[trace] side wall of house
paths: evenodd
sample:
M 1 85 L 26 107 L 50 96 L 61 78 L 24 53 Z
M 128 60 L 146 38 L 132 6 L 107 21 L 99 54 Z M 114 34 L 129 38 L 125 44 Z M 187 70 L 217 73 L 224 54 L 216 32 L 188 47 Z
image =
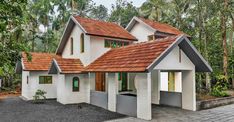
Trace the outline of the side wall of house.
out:
M 143 42 L 148 40 L 148 36 L 151 35 L 155 34 L 154 33 L 154 32 L 151 28 L 147 27 L 144 25 L 140 23 L 136 23 L 132 29 L 131 29 L 130 33 L 138 39 L 137 43 L 138 42 Z
M 54 75 L 48 75 L 47 71 L 42 71 L 38 72 L 34 71 L 23 71 L 22 74 L 22 96 L 26 98 L 28 100 L 32 100 L 34 95 L 35 95 L 35 92 L 39 89 L 47 92 L 45 96 L 46 96 L 47 100 L 48 99 L 56 98 L 57 97 L 57 93 L 56 89 L 57 85 L 57 77 Z M 39 84 L 39 76 L 52 76 L 52 84 Z M 27 75 L 28 77 L 28 84 L 27 81 Z
M 105 43 L 104 45 L 105 41 L 103 40 L 106 40 L 102 37 L 99 37 L 91 36 L 90 41 L 91 39 L 90 43 L 91 41 L 90 45 L 91 43 L 90 48 L 91 46 L 90 51 L 91 53 L 90 54 L 91 58 L 90 56 L 90 62 L 92 62 L 102 55 L 106 52 L 110 50 L 112 48 L 105 48 Z
M 81 34 L 84 33 L 77 24 L 73 29 L 64 49 L 62 55 L 63 58 L 71 58 L 75 59 L 79 58 L 84 65 L 87 66 L 90 62 L 90 36 L 88 35 L 84 35 L 84 51 L 82 54 L 81 51 L 80 41 L 81 39 Z M 71 38 L 73 38 L 73 54 L 71 54 Z
M 82 102 L 89 103 L 90 86 L 89 83 L 88 74 L 58 74 L 58 76 L 57 76 L 59 80 L 58 79 L 57 96 L 57 101 L 63 104 L 67 104 L 82 103 Z M 79 79 L 79 91 L 73 91 L 72 84 L 73 86 L 73 79 L 74 77 L 78 77 Z

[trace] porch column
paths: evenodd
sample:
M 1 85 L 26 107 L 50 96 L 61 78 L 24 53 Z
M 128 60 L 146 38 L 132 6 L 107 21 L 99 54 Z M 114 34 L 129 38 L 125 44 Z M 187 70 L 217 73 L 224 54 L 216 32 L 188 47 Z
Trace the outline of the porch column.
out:
M 137 92 L 137 117 L 143 119 L 147 120 L 151 120 L 152 119 L 151 110 L 151 73 L 137 73 L 135 79 L 136 86 Z
M 116 73 L 108 73 L 107 75 L 107 79 L 108 85 L 107 83 L 108 87 L 108 110 L 115 112 L 116 112 L 116 106 L 117 96 L 116 96 L 118 92 L 118 76 L 117 78 L 118 74 Z
M 88 74 L 89 76 L 88 75 L 89 80 L 88 78 L 89 84 L 89 88 L 88 97 L 88 101 L 86 101 L 90 104 L 91 103 L 90 99 L 91 95 L 91 91 L 90 93 L 91 90 L 95 90 L 95 73 L 90 73 Z
M 152 87 L 151 92 L 152 90 L 152 103 L 155 104 L 159 104 L 160 96 L 160 70 L 153 70 L 151 74 L 151 78 L 152 84 L 151 82 Z
M 196 109 L 196 97 L 195 86 L 196 88 L 195 81 L 195 71 L 193 70 L 190 70 L 186 71 L 182 71 L 182 107 L 183 109 L 195 111 Z
M 65 99 L 66 99 L 65 96 L 66 91 L 64 90 L 66 90 L 65 87 L 65 75 L 63 74 L 58 74 L 57 77 L 57 101 L 63 104 L 66 104 Z

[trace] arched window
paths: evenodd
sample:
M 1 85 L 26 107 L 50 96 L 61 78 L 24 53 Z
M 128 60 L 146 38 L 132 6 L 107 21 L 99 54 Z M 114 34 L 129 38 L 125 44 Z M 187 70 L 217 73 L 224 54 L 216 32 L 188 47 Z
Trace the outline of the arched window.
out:
M 82 33 L 80 37 L 80 52 L 83 53 L 84 51 L 84 34 Z
M 74 77 L 72 83 L 73 81 L 73 86 L 72 84 L 73 88 L 73 92 L 75 92 L 79 91 L 80 83 L 79 78 L 78 77 Z

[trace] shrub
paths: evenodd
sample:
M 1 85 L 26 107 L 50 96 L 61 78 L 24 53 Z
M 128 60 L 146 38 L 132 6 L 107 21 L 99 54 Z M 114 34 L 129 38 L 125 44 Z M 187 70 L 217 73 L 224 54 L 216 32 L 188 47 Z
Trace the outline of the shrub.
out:
M 224 91 L 227 90 L 228 86 L 228 83 L 226 82 L 222 82 L 218 81 L 213 87 L 211 91 L 211 95 L 217 97 L 225 97 L 230 96 Z
M 45 96 L 46 92 L 42 90 L 38 89 L 35 93 L 35 95 L 33 97 L 33 102 L 36 103 L 44 103 L 44 102 L 46 98 Z

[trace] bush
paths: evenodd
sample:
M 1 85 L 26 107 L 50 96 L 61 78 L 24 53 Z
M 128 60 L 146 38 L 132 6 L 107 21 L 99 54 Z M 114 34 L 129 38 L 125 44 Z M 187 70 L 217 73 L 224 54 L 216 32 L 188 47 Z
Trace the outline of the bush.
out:
M 44 102 L 46 98 L 45 96 L 46 92 L 42 90 L 38 89 L 35 93 L 35 95 L 33 97 L 33 102 L 36 103 L 44 103 Z
M 212 88 L 211 93 L 212 96 L 219 97 L 225 97 L 230 96 L 224 91 L 227 90 L 228 86 L 228 83 L 226 82 L 222 82 L 218 81 Z

